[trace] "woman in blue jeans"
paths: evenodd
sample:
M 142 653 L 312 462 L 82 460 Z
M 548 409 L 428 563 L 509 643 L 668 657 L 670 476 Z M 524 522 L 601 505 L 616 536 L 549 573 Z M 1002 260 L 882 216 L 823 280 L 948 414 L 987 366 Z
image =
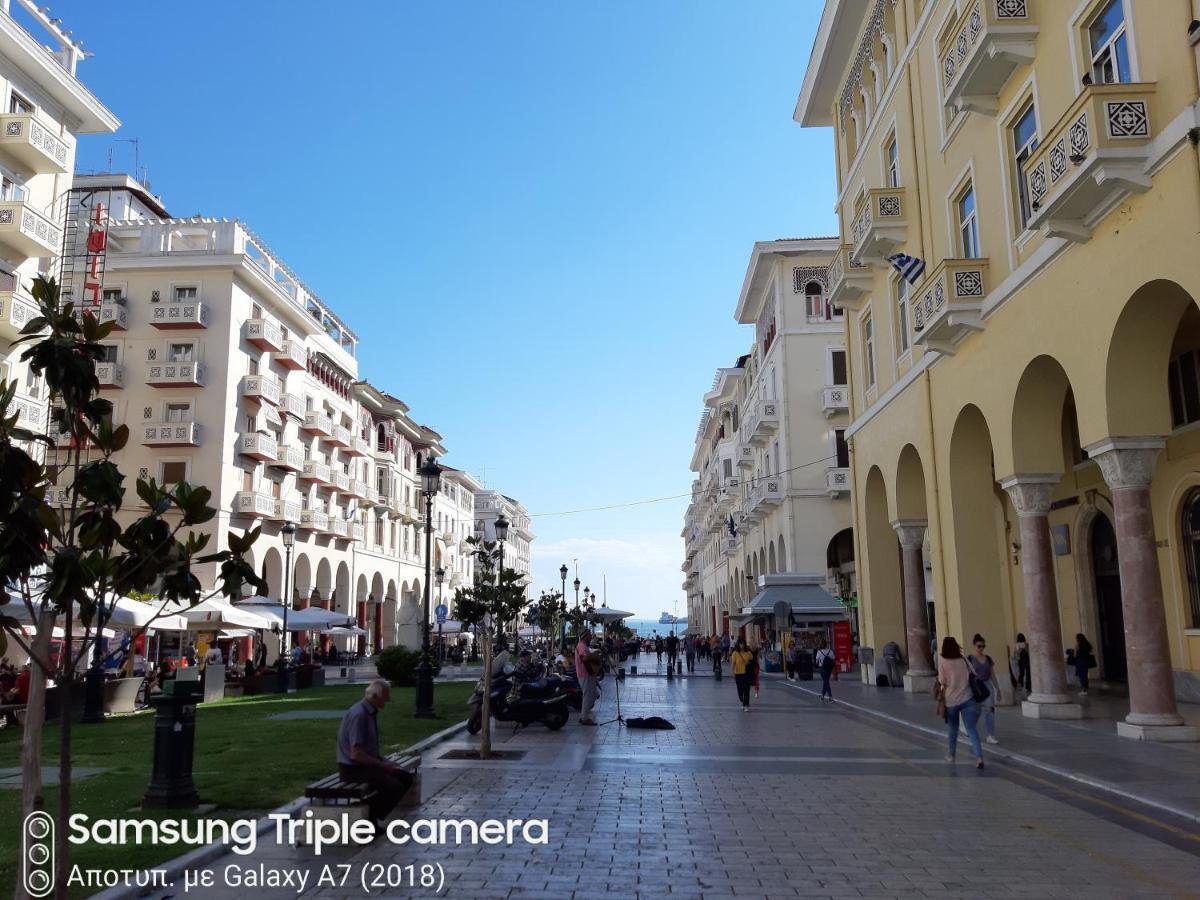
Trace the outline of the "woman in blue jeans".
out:
M 979 704 L 974 700 L 970 687 L 971 670 L 956 640 L 948 636 L 943 639 L 938 666 L 938 683 L 941 687 L 946 708 L 948 751 L 946 758 L 948 762 L 955 762 L 960 715 L 976 758 L 976 768 L 983 768 L 984 764 L 982 747 L 977 729 L 980 712 Z

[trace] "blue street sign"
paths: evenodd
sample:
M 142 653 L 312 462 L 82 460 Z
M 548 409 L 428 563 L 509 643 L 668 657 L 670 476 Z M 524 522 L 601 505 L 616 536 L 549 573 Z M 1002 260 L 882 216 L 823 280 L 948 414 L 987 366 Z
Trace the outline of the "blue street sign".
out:
M 436 618 L 439 625 L 444 624 L 447 619 L 448 613 L 448 607 L 444 604 L 439 603 L 435 609 Z

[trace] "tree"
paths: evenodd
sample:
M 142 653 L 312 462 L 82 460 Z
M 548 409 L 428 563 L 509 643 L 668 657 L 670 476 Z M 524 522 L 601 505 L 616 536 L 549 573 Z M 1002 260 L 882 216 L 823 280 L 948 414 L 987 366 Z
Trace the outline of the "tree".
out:
M 71 695 L 78 680 L 77 666 L 93 647 L 117 599 L 132 592 L 152 595 L 161 605 L 198 603 L 203 593 L 192 566 L 210 564 L 219 567 L 218 591 L 231 598 L 239 596 L 243 583 L 260 584 L 260 579 L 243 557 L 259 534 L 229 535 L 229 549 L 201 556 L 212 535 L 189 530 L 210 522 L 216 514 L 209 489 L 182 483 L 167 487 L 148 479 L 135 482 L 139 508 L 125 504 L 124 477 L 113 458 L 128 442 L 129 427 L 112 423 L 112 403 L 100 397 L 95 364 L 105 356 L 101 342 L 113 328 L 61 301 L 55 279 L 38 276 L 31 289 L 41 313 L 25 326 L 17 343 L 28 344 L 20 356 L 47 384 L 53 424 L 67 440 L 66 461 L 50 470 L 44 462 L 45 450 L 56 446 L 49 436 L 20 427 L 12 407 L 16 383 L 5 383 L 0 398 L 0 578 L 7 590 L 0 591 L 0 655 L 10 639 L 31 657 L 32 674 L 22 747 L 22 816 L 42 807 L 41 749 L 47 678 L 54 677 L 60 693 L 59 797 L 56 834 L 56 896 L 66 897 L 69 868 L 68 820 L 71 794 Z M 31 639 L 13 614 L 11 591 L 35 628 Z M 62 620 L 64 650 L 55 657 L 49 652 L 56 620 Z M 81 625 L 83 638 L 74 648 L 74 623 Z
M 468 541 L 476 561 L 474 584 L 469 588 L 458 588 L 453 599 L 455 617 L 465 625 L 474 625 L 483 647 L 483 687 L 481 707 L 481 730 L 480 759 L 489 759 L 491 754 L 490 695 L 492 679 L 493 635 L 503 624 L 516 618 L 525 604 L 523 574 L 507 568 L 497 572 L 500 562 L 500 550 L 497 542 L 489 542 L 470 537 Z
M 526 614 L 526 623 L 540 629 L 543 635 L 557 635 L 561 619 L 562 605 L 562 594 L 558 591 L 542 591 L 538 600 L 530 606 Z
M 596 621 L 594 614 L 595 604 L 593 595 L 589 595 L 579 604 L 568 612 L 567 617 L 572 629 L 572 641 L 578 643 L 580 633 L 583 627 L 594 625 Z

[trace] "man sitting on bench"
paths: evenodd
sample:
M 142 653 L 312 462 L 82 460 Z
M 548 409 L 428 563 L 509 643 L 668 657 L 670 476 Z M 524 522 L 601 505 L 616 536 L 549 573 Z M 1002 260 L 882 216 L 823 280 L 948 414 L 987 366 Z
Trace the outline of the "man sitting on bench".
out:
M 390 684 L 378 678 L 367 685 L 364 698 L 349 709 L 342 719 L 337 738 L 337 760 L 340 777 L 346 781 L 370 784 L 374 791 L 369 801 L 368 814 L 379 833 L 388 816 L 413 783 L 415 776 L 380 755 L 377 714 L 390 699 Z

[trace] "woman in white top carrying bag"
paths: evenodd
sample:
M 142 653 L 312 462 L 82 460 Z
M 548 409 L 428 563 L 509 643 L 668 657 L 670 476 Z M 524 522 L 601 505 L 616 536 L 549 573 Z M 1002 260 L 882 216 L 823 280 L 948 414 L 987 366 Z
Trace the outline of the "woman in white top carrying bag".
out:
M 821 676 L 822 682 L 821 700 L 825 701 L 826 695 L 832 703 L 833 699 L 830 684 L 830 679 L 835 667 L 836 659 L 833 651 L 829 649 L 826 639 L 822 638 L 815 659 L 815 664 Z

